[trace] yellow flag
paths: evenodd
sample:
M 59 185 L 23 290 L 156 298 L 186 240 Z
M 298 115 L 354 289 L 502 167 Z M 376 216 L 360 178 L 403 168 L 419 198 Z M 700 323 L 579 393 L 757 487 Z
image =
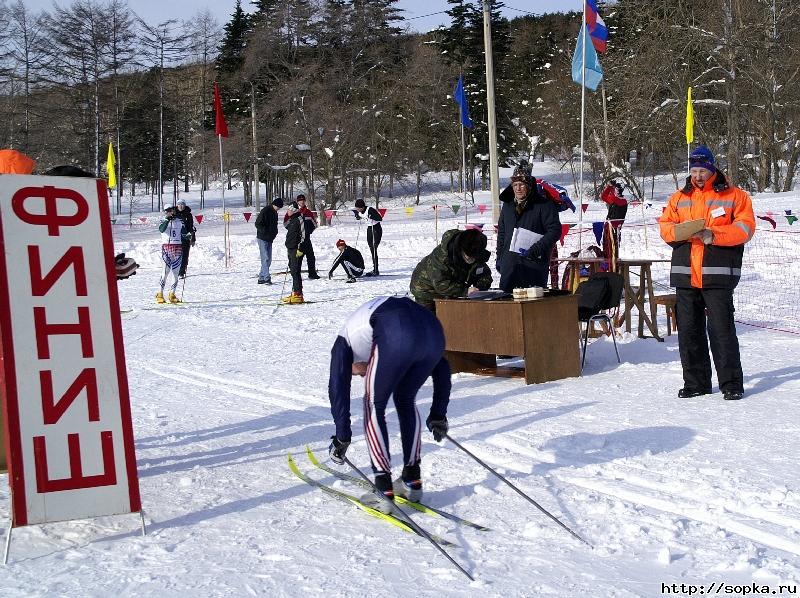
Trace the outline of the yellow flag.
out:
M 694 127 L 694 119 L 692 99 L 692 87 L 688 87 L 687 97 L 686 120 L 685 131 L 687 144 L 691 144 L 694 139 L 694 135 L 693 131 Z
M 116 187 L 117 183 L 116 176 L 116 162 L 112 143 L 110 141 L 109 143 L 107 161 L 108 187 L 112 189 Z

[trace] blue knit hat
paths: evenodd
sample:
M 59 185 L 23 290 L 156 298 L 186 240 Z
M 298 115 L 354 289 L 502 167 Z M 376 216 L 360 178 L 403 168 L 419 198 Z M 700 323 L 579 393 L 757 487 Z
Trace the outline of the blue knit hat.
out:
M 690 168 L 703 168 L 713 173 L 716 172 L 714 156 L 710 149 L 705 146 L 699 146 L 690 154 L 689 163 Z

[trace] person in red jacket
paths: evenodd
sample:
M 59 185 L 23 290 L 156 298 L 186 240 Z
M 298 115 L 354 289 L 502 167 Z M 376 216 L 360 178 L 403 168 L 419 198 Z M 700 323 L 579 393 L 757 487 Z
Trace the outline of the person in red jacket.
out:
M 625 219 L 628 207 L 628 202 L 623 196 L 623 185 L 615 180 L 611 180 L 601 194 L 602 201 L 608 205 L 608 211 L 604 227 L 603 242 L 603 251 L 606 258 L 611 262 L 612 270 L 615 270 L 615 263 L 619 256 L 619 245 L 621 238 L 621 227 Z
M 678 324 L 679 348 L 685 385 L 677 394 L 682 398 L 711 394 L 712 388 L 709 343 L 720 389 L 725 400 L 738 400 L 744 396 L 743 377 L 738 340 L 734 320 L 733 292 L 740 279 L 744 244 L 751 239 L 755 230 L 755 220 L 750 196 L 744 191 L 730 184 L 725 175 L 716 169 L 714 156 L 708 148 L 700 146 L 690 154 L 690 173 L 685 186 L 671 196 L 660 220 L 661 237 L 673 248 L 669 283 L 677 289 L 676 317 Z M 686 240 L 678 240 L 674 225 L 696 219 L 705 219 L 705 228 Z

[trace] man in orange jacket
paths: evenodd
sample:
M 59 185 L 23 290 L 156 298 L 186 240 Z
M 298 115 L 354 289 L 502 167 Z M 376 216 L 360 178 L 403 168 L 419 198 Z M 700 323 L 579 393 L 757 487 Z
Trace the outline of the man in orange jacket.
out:
M 725 400 L 737 400 L 743 397 L 743 378 L 738 341 L 734 320 L 733 292 L 740 278 L 744 245 L 755 232 L 755 221 L 750 195 L 731 185 L 724 174 L 716 169 L 714 156 L 708 148 L 700 146 L 690 154 L 690 173 L 685 186 L 671 196 L 660 220 L 661 236 L 673 249 L 669 284 L 677 288 L 676 318 L 679 325 L 678 341 L 685 386 L 677 393 L 682 399 L 711 393 L 711 361 L 709 357 L 709 343 L 720 387 Z M 686 240 L 676 240 L 675 224 L 704 218 L 706 227 Z

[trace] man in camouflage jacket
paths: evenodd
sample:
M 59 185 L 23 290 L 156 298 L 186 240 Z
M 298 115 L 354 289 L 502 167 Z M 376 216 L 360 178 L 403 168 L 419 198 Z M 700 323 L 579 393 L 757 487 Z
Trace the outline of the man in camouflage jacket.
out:
M 487 239 L 483 233 L 476 229 L 459 230 L 454 229 L 445 232 L 439 245 L 417 265 L 411 277 L 410 290 L 416 302 L 435 312 L 434 298 L 463 297 L 471 286 L 486 291 L 492 284 L 491 270 L 486 263 L 491 255 L 486 249 Z

